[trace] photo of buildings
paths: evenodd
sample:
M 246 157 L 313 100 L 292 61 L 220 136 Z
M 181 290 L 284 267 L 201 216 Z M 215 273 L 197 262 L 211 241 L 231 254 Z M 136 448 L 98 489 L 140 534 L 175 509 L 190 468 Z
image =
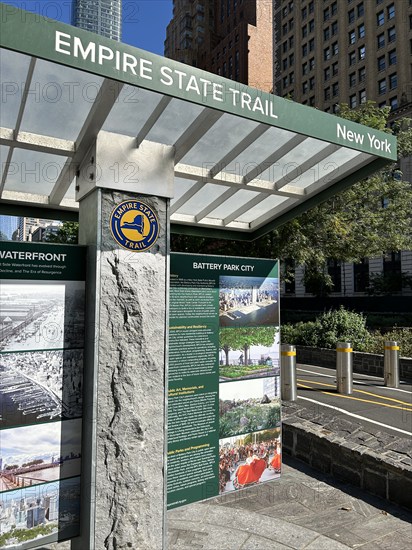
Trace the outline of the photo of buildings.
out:
M 0 547 L 14 548 L 18 549 L 23 547 L 28 548 L 55 541 L 58 533 L 60 539 L 73 537 L 79 534 L 80 516 L 79 500 L 80 496 L 80 478 L 78 477 L 56 482 L 0 493 Z

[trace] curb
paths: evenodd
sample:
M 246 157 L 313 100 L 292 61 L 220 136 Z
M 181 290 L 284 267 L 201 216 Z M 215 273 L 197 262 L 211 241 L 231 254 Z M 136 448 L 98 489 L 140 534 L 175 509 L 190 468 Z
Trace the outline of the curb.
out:
M 305 462 L 318 471 L 331 475 L 341 481 L 349 483 L 407 509 L 412 510 L 412 445 L 410 439 L 398 437 L 381 431 L 363 427 L 359 423 L 349 421 L 320 407 L 308 408 L 297 403 L 282 402 L 282 445 L 284 452 Z

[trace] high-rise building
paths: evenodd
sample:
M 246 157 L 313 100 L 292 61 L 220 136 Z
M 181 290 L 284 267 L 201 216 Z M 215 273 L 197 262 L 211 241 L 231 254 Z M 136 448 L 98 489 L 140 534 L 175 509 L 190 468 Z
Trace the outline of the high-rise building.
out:
M 77 27 L 87 30 L 117 41 L 121 41 L 122 17 L 122 0 L 73 0 L 72 19 L 72 24 Z
M 7 239 L 11 240 L 14 232 L 17 229 L 18 225 L 19 218 L 14 216 L 0 215 L 0 233 L 4 235 Z
M 275 76 L 274 89 L 276 94 L 327 112 L 338 113 L 340 103 L 347 103 L 351 108 L 355 108 L 369 100 L 375 101 L 379 107 L 389 106 L 391 110 L 389 120 L 412 115 L 412 0 L 326 0 L 322 2 L 313 0 L 275 0 Z M 410 287 L 402 288 L 401 273 L 412 274 L 412 251 L 388 252 L 379 258 L 364 258 L 361 264 L 343 263 L 331 259 L 325 267 L 334 284 L 332 295 L 359 296 L 366 292 L 372 275 L 383 274 L 399 282 L 395 294 L 412 295 Z M 301 297 L 311 295 L 311 288 L 303 285 L 304 266 L 298 266 L 295 272 L 295 281 L 283 287 L 284 294 Z M 404 179 L 412 181 L 412 158 L 401 159 L 400 168 Z
M 165 56 L 220 75 L 227 78 L 267 91 L 273 91 L 273 4 L 271 0 L 173 0 L 173 17 L 167 28 L 165 44 Z

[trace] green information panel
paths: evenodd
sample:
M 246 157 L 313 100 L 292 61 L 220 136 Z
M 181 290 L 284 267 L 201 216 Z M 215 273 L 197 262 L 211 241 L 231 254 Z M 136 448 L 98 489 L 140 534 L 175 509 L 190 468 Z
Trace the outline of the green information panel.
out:
M 29 549 L 77 536 L 80 528 L 80 493 L 84 327 L 84 312 L 86 248 L 77 246 L 8 242 L 0 242 L 0 517 L 0 548 Z
M 281 468 L 279 350 L 279 270 L 277 261 L 247 258 L 197 255 L 174 253 L 171 257 L 168 396 L 168 508 L 172 508 L 271 480 L 279 476 Z

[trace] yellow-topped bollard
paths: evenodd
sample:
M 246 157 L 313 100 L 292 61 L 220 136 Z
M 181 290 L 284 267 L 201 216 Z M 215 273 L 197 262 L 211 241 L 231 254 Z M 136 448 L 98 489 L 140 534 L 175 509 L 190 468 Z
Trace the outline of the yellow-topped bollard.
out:
M 297 401 L 297 389 L 296 366 L 296 347 L 292 345 L 282 344 L 281 347 L 281 399 L 287 401 Z
M 336 349 L 336 364 L 337 386 L 338 393 L 349 395 L 352 394 L 353 384 L 353 350 L 350 342 L 338 342 Z

